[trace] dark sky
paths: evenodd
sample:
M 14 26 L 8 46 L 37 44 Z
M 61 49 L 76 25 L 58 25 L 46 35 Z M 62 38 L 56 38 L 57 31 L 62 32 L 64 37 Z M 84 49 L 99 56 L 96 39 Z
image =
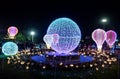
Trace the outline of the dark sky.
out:
M 108 29 L 110 26 L 110 29 L 114 29 L 118 33 L 120 33 L 120 7 L 119 2 L 115 2 L 115 0 L 111 1 L 111 0 L 108 1 L 104 0 L 98 0 L 94 1 L 90 0 L 41 0 L 37 1 L 33 0 L 26 1 L 28 0 L 21 1 L 23 0 L 13 0 L 15 1 L 10 0 L 8 1 L 0 2 L 0 32 L 7 29 L 9 26 L 13 25 L 17 27 L 18 27 L 19 31 L 21 31 L 27 34 L 28 34 L 30 30 L 34 29 L 37 33 L 36 35 L 40 37 L 41 39 L 46 32 L 47 28 L 52 21 L 58 18 L 63 17 L 67 17 L 72 19 L 79 25 L 83 35 L 86 36 L 86 35 L 90 35 L 93 30 L 100 27 L 100 28 L 104 28 L 103 27 L 100 22 L 100 19 L 103 17 L 107 17 L 109 20 L 109 22 L 106 27 Z

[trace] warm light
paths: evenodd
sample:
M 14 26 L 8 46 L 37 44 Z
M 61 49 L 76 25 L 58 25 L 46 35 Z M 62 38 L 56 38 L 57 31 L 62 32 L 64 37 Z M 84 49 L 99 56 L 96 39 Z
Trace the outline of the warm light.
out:
M 47 68 L 45 67 L 47 66 L 43 66 L 43 69 Z
M 70 63 L 70 67 L 73 67 L 75 65 L 71 64 Z
M 62 66 L 63 64 L 61 61 L 59 65 Z

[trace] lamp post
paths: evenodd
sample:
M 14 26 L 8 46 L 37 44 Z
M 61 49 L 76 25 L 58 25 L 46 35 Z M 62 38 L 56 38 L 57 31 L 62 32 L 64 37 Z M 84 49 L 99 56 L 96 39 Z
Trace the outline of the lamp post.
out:
M 34 31 L 30 31 L 32 32 L 30 33 L 32 37 L 32 43 L 33 41 L 33 40 L 35 33 Z

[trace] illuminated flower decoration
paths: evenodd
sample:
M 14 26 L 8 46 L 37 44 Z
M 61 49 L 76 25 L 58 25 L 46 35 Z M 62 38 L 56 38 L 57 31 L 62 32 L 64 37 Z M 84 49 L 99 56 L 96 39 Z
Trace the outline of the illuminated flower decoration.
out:
M 102 48 L 102 46 L 104 42 L 106 39 L 106 32 L 102 29 L 98 29 L 94 30 L 92 34 L 92 38 L 95 42 L 97 45 L 98 50 L 101 50 Z
M 72 20 L 68 18 L 59 18 L 55 20 L 49 25 L 47 32 L 47 35 L 46 33 L 44 40 L 45 38 L 47 42 L 49 42 L 52 49 L 59 53 L 68 53 L 73 50 L 77 47 L 81 39 L 81 32 L 78 25 Z
M 106 40 L 106 41 L 110 48 L 111 47 L 114 45 L 114 44 L 116 40 L 117 36 L 116 32 L 112 30 L 110 30 L 106 32 L 107 37 Z
M 16 43 L 12 42 L 6 42 L 2 47 L 2 51 L 4 54 L 9 56 L 10 55 L 15 55 L 18 51 L 18 47 Z
M 14 37 L 18 32 L 18 31 L 17 27 L 13 26 L 12 26 L 8 28 L 8 31 L 9 35 Z

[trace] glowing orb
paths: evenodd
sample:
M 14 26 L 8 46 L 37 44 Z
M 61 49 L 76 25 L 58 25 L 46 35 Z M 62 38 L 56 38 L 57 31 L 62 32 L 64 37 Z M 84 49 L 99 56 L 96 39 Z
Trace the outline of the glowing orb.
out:
M 112 30 L 110 30 L 106 32 L 107 37 L 106 40 L 106 41 L 110 48 L 111 47 L 112 47 L 116 40 L 117 36 L 116 32 Z
M 14 26 L 12 26 L 8 28 L 8 31 L 9 35 L 14 37 L 18 32 L 18 29 Z
M 46 42 L 50 42 L 49 43 L 52 49 L 59 53 L 68 53 L 73 50 L 77 47 L 81 39 L 81 32 L 78 25 L 72 20 L 68 18 L 59 18 L 55 20 L 49 25 L 46 36 L 44 39 L 46 39 Z
M 18 51 L 18 47 L 16 43 L 12 42 L 6 42 L 2 47 L 2 52 L 6 55 L 15 55 Z
M 92 34 L 92 38 L 95 42 L 97 45 L 98 50 L 101 50 L 103 44 L 106 39 L 106 32 L 102 29 L 98 29 L 94 30 Z

